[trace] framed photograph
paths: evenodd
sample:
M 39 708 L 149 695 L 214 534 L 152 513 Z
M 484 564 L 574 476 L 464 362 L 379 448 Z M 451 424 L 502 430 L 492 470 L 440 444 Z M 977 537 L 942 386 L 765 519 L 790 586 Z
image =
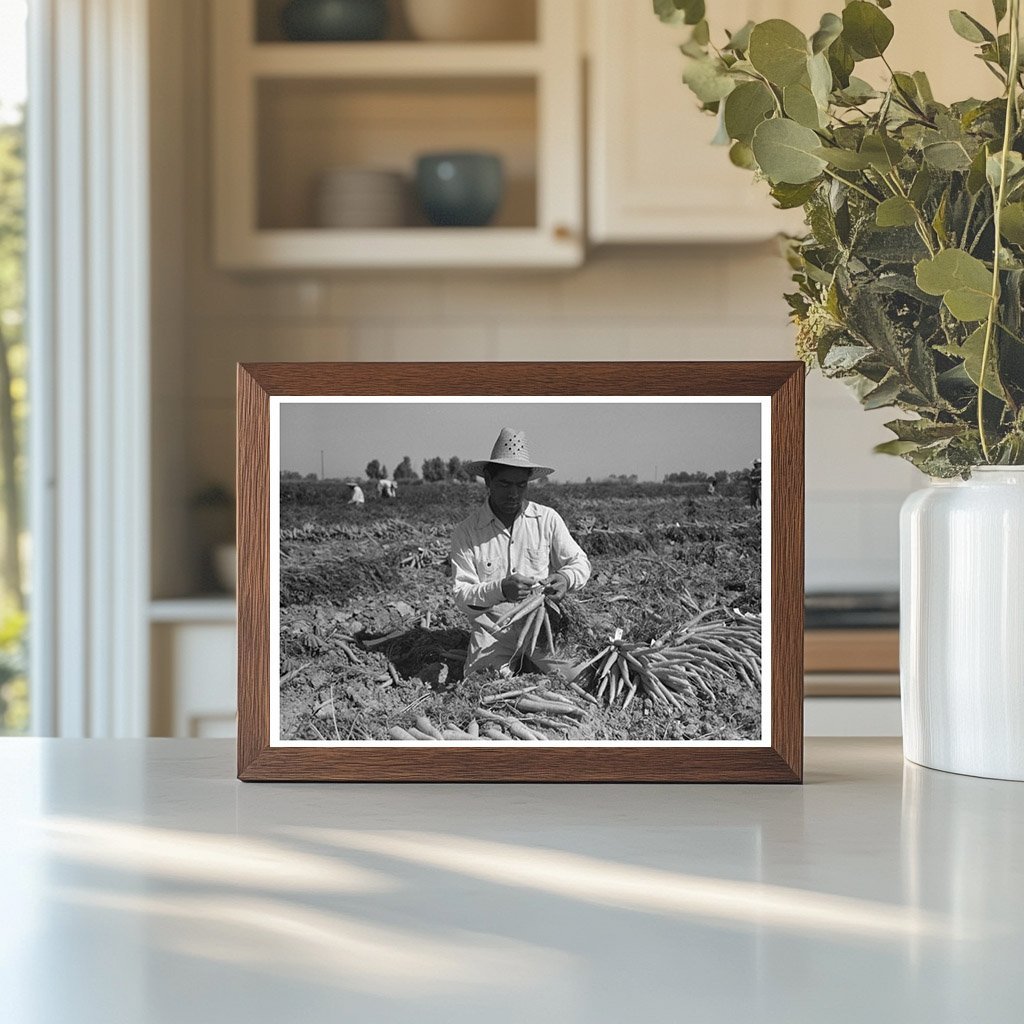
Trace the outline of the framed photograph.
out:
M 238 366 L 238 776 L 244 781 L 799 782 L 802 777 L 803 515 L 803 366 L 798 362 L 644 362 L 640 363 L 332 363 L 244 364 Z

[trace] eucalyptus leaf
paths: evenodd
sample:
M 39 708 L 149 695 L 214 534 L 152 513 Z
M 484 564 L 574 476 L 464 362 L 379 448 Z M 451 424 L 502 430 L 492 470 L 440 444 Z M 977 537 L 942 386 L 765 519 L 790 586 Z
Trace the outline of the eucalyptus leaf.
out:
M 852 0 L 844 9 L 842 18 L 844 27 L 842 37 L 856 55 L 863 59 L 879 57 L 884 53 L 894 35 L 894 25 L 879 8 L 865 0 Z
M 738 85 L 725 101 L 725 125 L 730 137 L 749 146 L 755 129 L 764 119 L 774 113 L 776 101 L 770 89 L 761 82 L 746 82 Z
M 949 243 L 949 235 L 946 226 L 947 217 L 949 209 L 950 197 L 950 193 L 947 188 L 943 193 L 931 222 L 932 227 L 941 246 L 946 247 Z
M 916 280 L 921 290 L 932 295 L 941 295 L 948 309 L 959 321 L 970 322 L 986 318 L 989 310 L 992 273 L 981 260 L 960 249 L 946 249 L 932 258 L 919 262 L 916 267 Z
M 1007 11 L 1007 0 L 993 0 L 993 7 L 997 25 L 1006 17 Z
M 814 150 L 814 154 L 825 160 L 831 165 L 846 171 L 854 171 L 866 169 L 871 166 L 870 159 L 856 151 L 833 147 L 819 147 Z
M 1014 188 L 1016 182 L 1024 176 L 1024 157 L 1012 150 L 1007 154 L 1006 165 L 1006 176 L 1007 184 L 1010 190 Z M 993 191 L 998 190 L 1003 167 L 1003 154 L 999 152 L 989 156 L 986 162 L 986 177 Z
M 826 166 L 825 161 L 815 154 L 821 141 L 815 132 L 784 117 L 761 122 L 755 130 L 752 141 L 752 148 L 758 164 L 765 176 L 773 183 L 803 184 L 818 178 Z
M 717 60 L 707 59 L 690 59 L 684 71 L 683 81 L 704 104 L 720 101 L 730 94 L 736 86 L 736 82 L 721 66 Z
M 665 23 L 695 25 L 705 17 L 705 0 L 653 0 L 654 13 Z
M 875 224 L 881 228 L 908 226 L 915 224 L 917 220 L 917 216 L 914 206 L 909 200 L 898 196 L 884 200 L 877 208 L 875 214 Z
M 1013 203 L 1003 209 L 1001 219 L 1001 234 L 1004 239 L 1019 246 L 1024 246 L 1024 203 Z
M 840 90 L 840 95 L 843 100 L 853 105 L 860 105 L 878 97 L 881 94 L 868 83 L 856 76 L 850 76 L 846 87 Z
M 735 52 L 746 53 L 749 47 L 750 37 L 752 31 L 755 25 L 754 21 L 748 21 L 742 28 L 731 34 L 729 41 L 724 48 Z
M 758 169 L 757 163 L 752 150 L 749 145 L 741 141 L 735 141 L 730 148 L 729 155 L 730 162 L 734 165 L 743 169 L 753 171 Z
M 779 209 L 793 209 L 804 205 L 817 189 L 817 180 L 806 183 L 796 184 L 782 182 L 772 185 L 771 194 Z
M 963 369 L 976 387 L 980 387 L 986 329 L 984 325 L 977 328 L 960 347 L 944 346 L 939 349 L 945 354 L 963 361 Z M 995 364 L 995 345 L 990 341 L 988 362 L 985 367 L 985 391 L 998 398 L 1005 400 L 1005 392 L 999 380 Z
M 957 423 L 942 423 L 923 418 L 916 420 L 897 420 L 886 423 L 885 427 L 895 434 L 899 440 L 914 441 L 920 444 L 927 444 L 942 440 L 947 440 L 957 435 L 963 428 Z
M 819 29 L 811 36 L 811 45 L 812 53 L 817 55 L 828 49 L 835 40 L 839 38 L 843 30 L 843 23 L 841 18 L 831 12 L 821 15 Z
M 823 114 L 822 126 L 827 125 L 829 103 L 833 85 L 833 76 L 826 55 L 818 54 L 810 58 L 807 63 L 807 75 L 810 84 L 810 88 L 819 109 Z
M 988 155 L 987 149 L 983 147 L 976 153 L 971 162 L 965 184 L 968 191 L 973 197 L 986 185 L 986 167 Z
M 923 145 L 922 152 L 925 160 L 934 167 L 941 170 L 954 171 L 968 170 L 971 166 L 971 157 L 960 143 L 945 140 L 941 140 Z
M 920 206 L 929 194 L 935 180 L 935 176 L 927 164 L 923 164 L 915 176 L 907 197 L 914 203 Z
M 808 81 L 802 81 L 786 86 L 783 90 L 783 106 L 787 117 L 799 124 L 811 129 L 817 129 L 824 126 L 823 114 L 812 92 Z
M 949 10 L 949 19 L 953 28 L 960 37 L 977 44 L 995 40 L 995 36 L 979 22 L 964 11 Z
M 913 451 L 921 447 L 919 443 L 915 441 L 903 440 L 892 440 L 877 444 L 873 448 L 874 453 L 901 456 Z
M 866 411 L 890 406 L 895 404 L 902 390 L 902 385 L 898 376 L 893 375 L 863 396 L 861 400 Z
M 855 57 L 853 52 L 841 36 L 832 43 L 826 52 L 837 88 L 844 89 L 849 85 L 852 73 L 855 67 Z
M 755 26 L 751 33 L 747 57 L 759 73 L 773 84 L 782 87 L 796 83 L 805 73 L 809 51 L 807 38 L 795 26 L 781 19 L 770 19 Z
M 862 142 L 860 152 L 869 162 L 872 167 L 884 173 L 892 173 L 901 161 L 904 155 L 903 149 L 897 141 L 886 136 L 878 134 L 870 134 L 865 136 Z
M 934 103 L 934 97 L 929 80 L 925 72 L 919 71 L 913 73 L 912 77 L 917 88 L 918 94 L 926 104 L 930 104 Z
M 723 105 L 720 104 L 717 119 L 717 127 L 716 132 L 711 141 L 711 145 L 728 146 L 732 143 L 725 126 Z

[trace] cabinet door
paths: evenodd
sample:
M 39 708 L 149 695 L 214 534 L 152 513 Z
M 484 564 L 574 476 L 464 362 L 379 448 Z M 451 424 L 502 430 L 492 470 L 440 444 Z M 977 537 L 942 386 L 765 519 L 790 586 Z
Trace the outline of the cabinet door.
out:
M 678 48 L 690 29 L 660 24 L 648 0 L 587 0 L 590 31 L 589 70 L 589 231 L 592 242 L 689 242 L 767 238 L 780 231 L 797 232 L 803 228 L 799 211 L 777 211 L 768 197 L 766 185 L 729 162 L 726 148 L 709 145 L 717 127 L 713 118 L 701 113 L 693 96 L 680 80 L 684 62 Z M 896 69 L 928 71 L 936 97 L 943 101 L 998 95 L 998 83 L 973 55 L 973 46 L 955 35 L 949 23 L 946 8 L 929 0 L 901 0 L 885 12 L 895 23 L 896 34 L 887 56 Z M 714 40 L 722 38 L 723 28 L 737 29 L 748 19 L 786 18 L 810 35 L 826 10 L 841 11 L 842 3 L 825 0 L 708 0 L 708 14 Z M 965 0 L 957 5 L 988 25 L 993 21 L 991 0 Z M 857 74 L 880 85 L 889 77 L 881 61 L 860 63 Z
M 589 106 L 589 229 L 592 242 L 698 242 L 763 239 L 782 231 L 799 231 L 803 221 L 798 211 L 778 211 L 773 206 L 765 183 L 755 183 L 750 173 L 730 164 L 726 147 L 710 145 L 716 130 L 715 119 L 699 111 L 697 102 L 681 80 L 684 60 L 677 47 L 688 37 L 689 27 L 664 25 L 655 17 L 649 0 L 590 0 Z M 730 0 L 718 3 L 708 3 L 713 38 L 721 38 L 725 28 L 738 29 L 749 19 L 787 17 L 807 31 L 816 21 L 827 0 Z

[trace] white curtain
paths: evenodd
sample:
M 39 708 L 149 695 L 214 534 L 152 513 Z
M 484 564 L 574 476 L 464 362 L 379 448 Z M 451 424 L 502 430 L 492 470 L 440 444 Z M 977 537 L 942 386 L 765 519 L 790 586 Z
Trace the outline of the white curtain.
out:
M 30 683 L 33 701 L 33 731 L 39 735 L 114 737 L 146 735 L 148 720 L 148 646 L 149 250 L 147 0 L 31 0 L 30 7 L 28 143 L 29 217 L 30 470 L 32 562 Z

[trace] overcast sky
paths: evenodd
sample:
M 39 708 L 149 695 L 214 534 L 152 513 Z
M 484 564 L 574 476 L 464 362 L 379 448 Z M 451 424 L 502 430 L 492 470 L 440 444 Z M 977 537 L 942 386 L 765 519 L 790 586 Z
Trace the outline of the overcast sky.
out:
M 612 402 L 498 403 L 487 402 L 359 403 L 344 401 L 325 403 L 281 403 L 281 470 L 319 474 L 322 449 L 327 477 L 363 476 L 367 463 L 376 457 L 391 471 L 408 454 L 417 473 L 426 457 L 458 455 L 463 460 L 487 458 L 502 426 L 525 430 L 533 462 L 556 468 L 553 479 L 565 481 L 633 473 L 643 480 L 659 480 L 669 472 L 743 468 L 760 454 L 760 405 L 748 403 L 616 403 Z

